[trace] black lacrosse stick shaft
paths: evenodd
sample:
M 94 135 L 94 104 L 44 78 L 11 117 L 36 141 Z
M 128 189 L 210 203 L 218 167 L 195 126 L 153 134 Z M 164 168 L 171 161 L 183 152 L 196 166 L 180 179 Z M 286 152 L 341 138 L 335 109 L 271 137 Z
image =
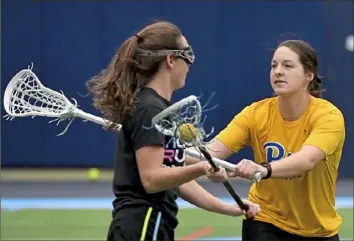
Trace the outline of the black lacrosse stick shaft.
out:
M 223 184 L 232 197 L 241 209 L 246 211 L 247 212 L 249 208 L 246 204 L 245 205 L 240 197 L 228 181 L 224 181 Z M 217 166 L 216 165 L 212 159 L 211 155 L 209 153 L 205 148 L 206 147 L 198 146 L 199 149 L 206 159 L 208 161 L 215 171 L 219 171 L 219 167 Z

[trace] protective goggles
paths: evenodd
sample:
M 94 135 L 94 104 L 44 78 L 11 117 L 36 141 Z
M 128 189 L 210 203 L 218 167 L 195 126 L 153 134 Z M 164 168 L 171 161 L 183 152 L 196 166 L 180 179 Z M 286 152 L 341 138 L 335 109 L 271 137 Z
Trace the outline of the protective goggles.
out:
M 195 59 L 194 51 L 193 50 L 191 46 L 190 46 L 177 50 L 158 50 L 154 51 L 148 50 L 138 49 L 139 54 L 145 56 L 167 56 L 168 54 L 172 54 L 173 56 L 181 58 L 186 61 L 190 65 L 194 63 Z

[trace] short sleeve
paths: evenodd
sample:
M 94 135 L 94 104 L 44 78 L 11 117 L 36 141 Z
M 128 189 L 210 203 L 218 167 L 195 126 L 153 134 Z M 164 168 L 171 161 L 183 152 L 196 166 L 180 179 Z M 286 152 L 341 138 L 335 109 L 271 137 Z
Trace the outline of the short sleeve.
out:
M 327 159 L 329 155 L 333 154 L 344 141 L 345 137 L 345 125 L 343 116 L 340 111 L 336 110 L 322 115 L 315 120 L 310 134 L 306 140 L 303 145 L 312 145 L 317 147 L 322 150 L 325 154 Z
M 220 141 L 233 152 L 236 153 L 241 149 L 249 145 L 250 135 L 251 112 L 251 107 L 247 106 L 239 113 L 232 119 L 232 121 L 215 137 Z
M 134 119 L 132 128 L 131 137 L 133 144 L 135 150 L 145 146 L 159 145 L 164 147 L 165 143 L 165 136 L 157 130 L 152 125 L 152 118 L 160 112 L 163 111 L 156 107 L 145 107 L 139 110 L 138 109 Z

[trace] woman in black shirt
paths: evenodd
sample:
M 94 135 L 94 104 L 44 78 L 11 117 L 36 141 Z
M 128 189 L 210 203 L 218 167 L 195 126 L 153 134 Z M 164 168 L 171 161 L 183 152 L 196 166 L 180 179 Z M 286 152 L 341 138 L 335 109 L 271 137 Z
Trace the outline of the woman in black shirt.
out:
M 122 123 L 122 128 L 118 134 L 116 158 L 113 185 L 113 190 L 116 197 L 113 203 L 113 217 L 106 240 L 114 241 L 121 240 L 174 240 L 174 231 L 178 224 L 176 216 L 178 209 L 176 202 L 177 195 L 195 205 L 203 209 L 217 213 L 234 216 L 246 215 L 253 216 L 259 211 L 259 206 L 245 200 L 249 208 L 247 214 L 235 204 L 231 205 L 223 202 L 206 191 L 193 180 L 206 174 L 212 181 L 224 181 L 227 177 L 225 169 L 214 173 L 209 163 L 204 161 L 192 165 L 186 166 L 184 162 L 185 156 L 184 148 L 176 138 L 165 136 L 153 128 L 143 128 L 151 125 L 151 121 L 154 116 L 169 106 L 173 92 L 185 86 L 185 79 L 190 66 L 194 61 L 194 56 L 192 48 L 177 26 L 168 22 L 157 22 L 143 28 L 140 32 L 126 40 L 113 58 L 109 66 L 99 75 L 91 79 L 88 83 L 88 87 L 93 96 L 95 107 L 100 110 L 103 116 L 114 123 Z M 108 129 L 116 128 L 113 124 Z

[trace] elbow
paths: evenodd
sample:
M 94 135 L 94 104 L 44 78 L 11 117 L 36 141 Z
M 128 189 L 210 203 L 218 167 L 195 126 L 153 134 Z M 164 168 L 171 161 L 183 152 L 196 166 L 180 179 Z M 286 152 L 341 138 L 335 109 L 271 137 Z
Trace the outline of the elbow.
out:
M 310 171 L 312 169 L 319 163 L 320 159 L 319 159 L 315 157 L 311 158 L 308 158 L 307 162 L 306 160 L 306 165 L 304 165 L 306 169 L 305 171 Z
M 318 163 L 314 160 L 309 160 L 311 159 L 307 160 L 301 164 L 299 169 L 299 173 L 296 174 L 299 174 L 305 173 L 312 170 L 317 164 Z
M 160 191 L 156 182 L 153 177 L 146 176 L 148 177 L 143 177 L 141 178 L 141 182 L 146 192 L 150 194 L 156 193 L 161 191 L 161 189 Z
M 310 171 L 317 166 L 317 164 L 326 159 L 326 156 L 324 152 L 318 148 L 313 146 L 305 146 L 300 152 L 292 155 L 292 156 L 296 157 L 297 162 L 303 171 L 303 172 L 307 172 Z
M 303 172 L 306 173 L 304 172 L 308 172 L 312 170 L 316 165 L 315 163 L 308 163 L 305 167 Z

